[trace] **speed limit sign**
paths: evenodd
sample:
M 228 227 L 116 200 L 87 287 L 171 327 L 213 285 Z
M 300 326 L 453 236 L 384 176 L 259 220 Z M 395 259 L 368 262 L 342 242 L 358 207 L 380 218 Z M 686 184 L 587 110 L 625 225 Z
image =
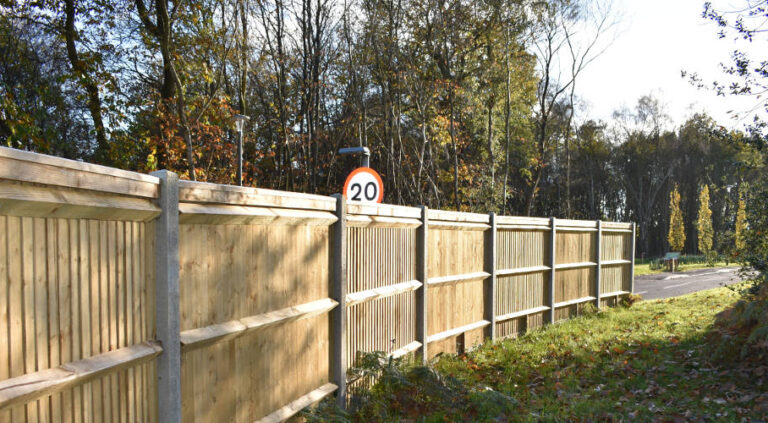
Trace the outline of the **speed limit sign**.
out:
M 368 167 L 362 167 L 356 169 L 350 173 L 346 180 L 343 191 L 344 195 L 350 200 L 371 203 L 381 203 L 383 199 L 383 183 L 379 174 L 374 170 Z

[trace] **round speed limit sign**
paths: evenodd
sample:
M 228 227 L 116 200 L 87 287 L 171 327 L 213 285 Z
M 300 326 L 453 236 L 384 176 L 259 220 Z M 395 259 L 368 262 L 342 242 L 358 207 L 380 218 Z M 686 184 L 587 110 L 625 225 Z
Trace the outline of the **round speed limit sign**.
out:
M 343 191 L 346 198 L 350 200 L 371 203 L 381 203 L 383 199 L 383 183 L 379 174 L 373 169 L 366 167 L 362 167 L 356 169 L 350 173 L 346 180 Z

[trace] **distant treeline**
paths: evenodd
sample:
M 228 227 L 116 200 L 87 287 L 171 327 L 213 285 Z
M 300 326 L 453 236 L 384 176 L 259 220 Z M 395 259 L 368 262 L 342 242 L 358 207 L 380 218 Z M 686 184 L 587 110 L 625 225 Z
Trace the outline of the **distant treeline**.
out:
M 209 0 L 186 2 L 65 0 L 61 2 L 4 2 L 0 13 L 0 141 L 3 145 L 145 172 L 163 168 L 179 172 L 183 178 L 230 184 L 235 180 L 236 139 L 231 118 L 237 113 L 251 116 L 245 130 L 244 185 L 326 194 L 338 192 L 346 175 L 357 163 L 355 158 L 336 155 L 339 147 L 366 145 L 372 150 L 371 163 L 385 178 L 386 202 L 509 214 L 634 221 L 639 225 L 638 255 L 658 254 L 667 250 L 668 198 L 674 183 L 679 185 L 687 234 L 686 252 L 697 250 L 695 228 L 698 192 L 702 184 L 710 185 L 716 250 L 730 249 L 738 186 L 763 182 L 764 156 L 744 134 L 726 131 L 704 115 L 696 115 L 678 129 L 669 129 L 659 100 L 644 96 L 633 110 L 619 111 L 612 122 L 596 122 L 576 112 L 575 86 L 580 74 L 613 38 L 615 22 L 609 1 L 445 0 Z

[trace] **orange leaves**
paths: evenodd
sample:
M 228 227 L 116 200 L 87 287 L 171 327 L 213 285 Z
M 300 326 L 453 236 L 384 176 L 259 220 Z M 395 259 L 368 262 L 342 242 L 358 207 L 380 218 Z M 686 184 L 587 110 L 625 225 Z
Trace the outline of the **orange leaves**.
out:
M 229 138 L 226 129 L 229 125 L 233 112 L 226 99 L 214 99 L 208 107 L 204 107 L 204 98 L 190 98 L 188 109 L 197 111 L 188 116 L 195 165 L 195 175 L 198 180 L 220 183 L 233 183 L 236 166 L 236 144 Z M 151 118 L 157 130 L 151 131 L 147 141 L 147 147 L 152 153 L 148 155 L 145 170 L 164 168 L 177 172 L 183 177 L 189 178 L 187 159 L 187 146 L 181 134 L 180 120 L 175 106 L 171 101 L 157 102 Z

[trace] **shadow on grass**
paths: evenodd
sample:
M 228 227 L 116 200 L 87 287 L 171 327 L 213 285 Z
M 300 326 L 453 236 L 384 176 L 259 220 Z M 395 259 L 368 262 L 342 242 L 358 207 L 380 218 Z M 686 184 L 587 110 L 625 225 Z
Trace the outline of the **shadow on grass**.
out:
M 741 370 L 723 366 L 713 359 L 713 348 L 706 338 L 712 330 L 716 314 L 739 298 L 732 290 L 722 288 L 665 300 L 641 302 L 630 308 L 621 307 L 582 317 L 534 331 L 520 338 L 486 344 L 466 355 L 440 357 L 430 369 L 400 364 L 402 379 L 394 381 L 384 377 L 344 419 L 354 421 L 536 421 L 589 420 L 612 421 L 635 419 L 639 421 L 684 421 L 735 420 L 760 421 L 767 414 L 762 405 L 768 401 L 768 384 L 762 374 L 748 376 Z

